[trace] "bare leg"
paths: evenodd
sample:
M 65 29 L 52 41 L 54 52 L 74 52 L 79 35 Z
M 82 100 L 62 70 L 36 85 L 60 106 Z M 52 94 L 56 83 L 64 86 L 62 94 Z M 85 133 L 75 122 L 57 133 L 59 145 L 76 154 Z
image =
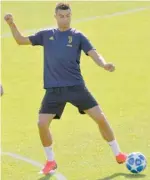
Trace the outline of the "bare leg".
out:
M 86 110 L 85 109 L 85 113 L 89 115 L 97 124 L 101 133 L 103 137 L 106 141 L 110 142 L 114 140 L 115 140 L 114 134 L 111 127 L 110 126 L 104 114 L 100 108 L 99 106 L 96 106 L 90 109 Z
M 49 129 L 50 124 L 55 115 L 51 114 L 39 114 L 38 126 L 40 138 L 43 146 L 46 147 L 51 146 L 52 144 L 52 136 Z
M 96 106 L 90 109 L 86 110 L 85 109 L 85 113 L 86 113 L 96 122 L 103 137 L 108 143 L 112 150 L 115 156 L 118 163 L 124 163 L 127 157 L 127 155 L 126 154 L 121 152 L 120 149 L 120 148 L 116 140 L 115 141 L 115 137 L 112 129 L 109 124 L 109 123 L 104 114 L 100 108 L 99 106 Z
M 55 115 L 53 114 L 39 114 L 38 126 L 40 138 L 43 146 L 44 148 L 45 153 L 47 158 L 47 160 L 52 161 L 54 160 L 54 154 L 52 148 L 52 137 L 51 133 L 49 129 L 50 123 L 51 125 L 52 119 L 53 119 Z

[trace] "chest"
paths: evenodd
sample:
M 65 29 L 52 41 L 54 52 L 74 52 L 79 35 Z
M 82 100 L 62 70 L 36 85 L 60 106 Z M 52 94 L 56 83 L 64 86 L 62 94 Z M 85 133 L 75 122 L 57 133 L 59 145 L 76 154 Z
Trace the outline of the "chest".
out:
M 57 51 L 58 52 L 59 50 L 59 53 L 64 52 L 62 53 L 77 52 L 80 50 L 80 39 L 76 36 L 65 34 L 53 34 L 51 35 L 50 35 L 44 38 L 44 48 L 49 49 L 49 51 L 53 51 L 53 52 Z

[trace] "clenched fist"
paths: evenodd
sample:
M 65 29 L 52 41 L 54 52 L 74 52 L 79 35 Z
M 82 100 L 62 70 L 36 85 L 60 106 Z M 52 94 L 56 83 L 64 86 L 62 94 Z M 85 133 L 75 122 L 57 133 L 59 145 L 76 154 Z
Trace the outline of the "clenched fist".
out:
M 12 14 L 6 14 L 4 17 L 5 20 L 9 25 L 13 23 L 13 18 Z
M 104 69 L 110 72 L 113 72 L 115 70 L 115 66 L 111 63 L 107 63 L 104 65 Z

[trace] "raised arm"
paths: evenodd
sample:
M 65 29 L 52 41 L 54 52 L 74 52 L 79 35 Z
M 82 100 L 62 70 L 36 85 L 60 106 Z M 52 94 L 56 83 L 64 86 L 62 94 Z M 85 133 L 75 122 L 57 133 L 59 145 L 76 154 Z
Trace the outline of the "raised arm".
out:
M 13 36 L 17 43 L 17 44 L 22 45 L 30 45 L 31 43 L 28 37 L 24 37 L 19 31 L 15 23 L 14 22 L 12 14 L 6 14 L 4 17 L 5 20 L 9 26 L 11 30 Z

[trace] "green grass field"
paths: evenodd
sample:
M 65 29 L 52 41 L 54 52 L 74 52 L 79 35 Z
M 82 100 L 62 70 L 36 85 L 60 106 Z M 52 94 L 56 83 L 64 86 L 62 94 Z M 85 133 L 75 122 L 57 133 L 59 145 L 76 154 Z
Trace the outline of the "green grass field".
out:
M 150 2 L 71 2 L 73 11 L 73 21 L 72 26 L 80 30 L 86 34 L 99 52 L 103 55 L 108 62 L 113 62 L 116 66 L 116 71 L 113 73 L 106 72 L 100 68 L 89 58 L 83 54 L 81 62 L 82 73 L 89 89 L 100 104 L 114 129 L 117 138 L 122 150 L 126 152 L 140 151 L 146 155 L 148 163 L 150 160 Z M 42 98 L 44 94 L 42 78 L 43 69 L 42 48 L 38 47 L 24 46 L 18 46 L 10 35 L 10 31 L 7 25 L 3 20 L 3 17 L 6 12 L 10 12 L 14 15 L 16 23 L 21 31 L 25 34 L 30 34 L 39 29 L 55 25 L 53 17 L 55 2 L 2 2 L 2 17 L 1 21 L 2 29 L 2 81 L 5 93 L 2 99 L 2 151 L 18 154 L 41 163 L 45 163 L 45 158 L 39 138 L 37 126 L 38 111 Z M 52 129 L 54 141 L 54 150 L 59 167 L 58 171 L 62 173 L 69 180 L 120 180 L 127 179 L 150 180 L 150 167 L 149 162 L 146 170 L 142 174 L 135 176 L 130 174 L 124 165 L 118 165 L 115 161 L 112 153 L 106 142 L 102 139 L 94 122 L 87 115 L 81 116 L 76 108 L 68 104 L 62 117 L 61 121 L 54 121 L 52 124 Z M 38 174 L 39 168 L 23 161 L 11 157 L 3 154 L 2 159 L 2 180 L 51 180 L 50 177 L 44 177 Z M 117 12 L 128 12 L 123 15 L 119 14 L 107 17 L 103 15 L 116 13 Z M 129 13 L 128 10 L 138 10 L 143 7 L 146 8 L 140 11 Z M 84 18 L 99 16 L 99 18 L 90 20 Z

